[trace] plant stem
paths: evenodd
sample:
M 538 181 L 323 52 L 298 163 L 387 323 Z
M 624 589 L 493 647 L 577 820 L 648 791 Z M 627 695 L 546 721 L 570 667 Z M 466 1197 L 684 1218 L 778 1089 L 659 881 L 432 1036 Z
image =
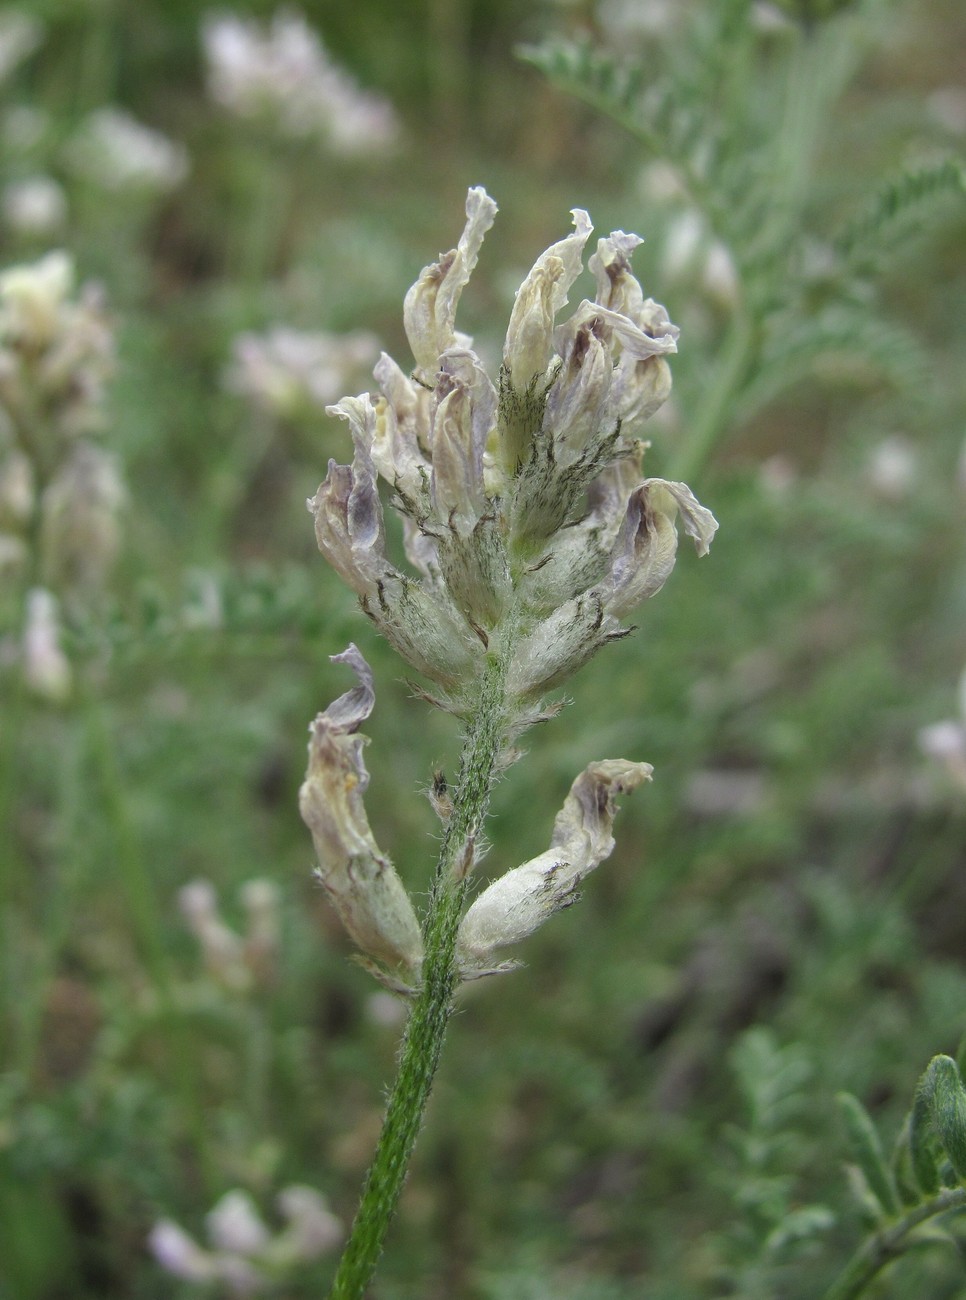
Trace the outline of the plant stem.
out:
M 862 1295 L 867 1285 L 881 1270 L 900 1256 L 909 1247 L 906 1239 L 913 1230 L 923 1223 L 947 1212 L 966 1209 L 966 1189 L 960 1187 L 944 1190 L 926 1203 L 911 1210 L 892 1226 L 871 1236 L 856 1253 L 839 1277 L 825 1295 L 824 1300 L 853 1300 Z
M 736 309 L 732 318 L 712 383 L 696 414 L 689 436 L 681 451 L 672 461 L 668 471 L 668 477 L 687 482 L 698 476 L 733 414 L 734 403 L 746 380 L 756 350 L 756 332 L 754 320 L 747 306 L 742 302 Z
M 482 678 L 477 706 L 471 711 L 454 798 L 454 809 L 445 829 L 424 928 L 425 954 L 422 983 L 412 1008 L 378 1146 L 363 1189 L 361 1202 L 330 1293 L 330 1300 L 361 1300 L 380 1256 L 385 1235 L 395 1211 L 436 1072 L 452 1007 L 452 997 L 458 978 L 454 960 L 457 933 L 466 887 L 464 876 L 465 855 L 477 838 L 487 811 L 496 759 L 504 739 L 506 653 L 492 657 Z

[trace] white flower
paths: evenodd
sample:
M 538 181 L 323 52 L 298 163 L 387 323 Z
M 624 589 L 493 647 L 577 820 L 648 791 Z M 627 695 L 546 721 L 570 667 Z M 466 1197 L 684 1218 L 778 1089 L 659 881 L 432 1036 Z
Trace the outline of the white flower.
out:
M 374 335 L 361 331 L 342 336 L 322 332 L 310 333 L 279 325 L 272 327 L 263 334 L 248 332 L 239 335 L 232 344 L 232 360 L 225 377 L 226 388 L 247 398 L 259 408 L 277 416 L 296 417 L 310 409 L 322 411 L 337 399 L 363 370 L 372 366 L 380 352 Z
M 19 233 L 37 236 L 49 235 L 62 227 L 67 217 L 67 200 L 63 187 L 53 178 L 43 174 L 8 183 L 0 195 L 0 205 L 4 221 L 8 227 Z
M 959 680 L 958 694 L 959 719 L 948 719 L 922 728 L 918 735 L 919 747 L 927 756 L 943 764 L 949 776 L 959 788 L 966 792 L 966 669 Z
M 883 439 L 873 448 L 868 460 L 867 474 L 869 484 L 876 495 L 891 503 L 906 498 L 915 485 L 918 474 L 918 455 L 914 444 L 906 437 L 896 434 Z
M 110 191 L 132 190 L 165 191 L 180 185 L 189 172 L 188 152 L 183 145 L 171 140 L 160 132 L 141 123 L 122 109 L 108 105 L 92 112 L 69 141 L 66 150 L 67 159 L 74 169 L 94 184 Z
M 275 1288 L 275 1284 L 293 1266 L 312 1260 L 332 1249 L 343 1237 L 342 1223 L 329 1212 L 325 1199 L 312 1188 L 296 1184 L 283 1189 L 276 1200 L 286 1227 L 274 1234 L 262 1220 L 250 1195 L 239 1188 L 225 1194 L 205 1219 L 209 1249 L 204 1248 L 171 1219 L 159 1219 L 149 1234 L 148 1245 L 161 1267 L 174 1276 L 191 1282 L 221 1282 L 233 1296 L 251 1296 Z
M 62 249 L 47 254 L 34 263 L 14 266 L 0 273 L 0 339 L 22 344 L 33 349 L 48 347 L 62 330 L 65 305 L 74 285 L 74 269 L 72 257 Z
M 25 681 L 29 689 L 42 698 L 55 703 L 62 702 L 69 695 L 72 682 L 72 670 L 60 643 L 61 634 L 58 602 L 50 592 L 41 588 L 34 588 L 27 595 L 26 624 L 23 637 L 23 668 Z
M 205 967 L 213 979 L 230 991 L 245 992 L 251 984 L 251 973 L 245 962 L 242 939 L 223 921 L 219 911 L 216 892 L 208 880 L 197 880 L 182 887 L 178 895 L 179 907 L 200 947 Z
M 334 63 L 317 35 L 298 12 L 284 9 L 276 14 L 266 32 L 256 21 L 229 14 L 210 15 L 202 26 L 202 42 L 208 68 L 208 88 L 213 100 L 243 119 L 265 119 L 282 134 L 296 138 L 320 138 L 333 150 L 345 153 L 381 152 L 393 143 L 399 130 L 395 113 L 386 99 L 358 87 L 351 77 Z
M 234 1190 L 226 1194 L 206 1217 L 207 1235 L 213 1247 L 220 1251 L 249 1256 L 256 1256 L 265 1250 L 270 1240 L 269 1230 L 259 1215 L 251 1197 L 241 1190 Z

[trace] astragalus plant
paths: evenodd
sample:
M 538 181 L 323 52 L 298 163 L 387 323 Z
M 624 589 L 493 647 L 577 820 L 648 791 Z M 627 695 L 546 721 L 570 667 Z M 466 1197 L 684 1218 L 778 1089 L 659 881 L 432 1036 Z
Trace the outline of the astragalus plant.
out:
M 412 1003 L 384 1127 L 332 1293 L 335 1297 L 361 1297 L 373 1270 L 403 1183 L 460 981 L 511 970 L 500 954 L 576 899 L 581 880 L 612 852 L 615 799 L 651 777 L 649 764 L 617 758 L 591 763 L 576 779 L 556 819 L 548 851 L 499 877 L 465 907 L 484 848 L 484 824 L 494 780 L 518 758 L 520 733 L 560 710 L 548 697 L 607 643 L 629 634 L 625 616 L 662 587 L 674 566 L 678 520 L 703 555 L 718 525 L 685 484 L 644 477 L 638 428 L 667 398 L 678 332 L 661 306 L 645 296 L 629 265 L 639 237 L 618 231 L 600 240 L 589 262 L 597 293 L 557 323 L 579 274 L 592 227 L 586 211 L 574 210 L 574 232 L 543 252 L 516 294 L 496 382 L 455 325 L 457 306 L 498 209 L 481 187 L 468 191 L 465 228 L 457 247 L 424 270 L 405 298 L 404 324 L 416 364 L 409 373 L 384 354 L 374 370 L 381 392 L 344 399 L 330 410 L 348 422 L 355 452 L 350 466 L 330 461 L 327 477 L 310 503 L 320 550 L 357 595 L 366 614 L 411 667 L 433 684 L 419 694 L 461 720 L 465 738 L 455 785 L 436 779 L 432 800 L 442 823 L 440 854 L 422 922 L 390 860 L 373 838 L 362 800 L 368 786 L 360 728 L 375 705 L 371 670 L 355 645 L 334 658 L 353 670 L 359 682 L 313 721 L 300 809 L 314 839 L 319 879 L 373 974 Z M 402 522 L 408 573 L 388 557 L 380 477 Z

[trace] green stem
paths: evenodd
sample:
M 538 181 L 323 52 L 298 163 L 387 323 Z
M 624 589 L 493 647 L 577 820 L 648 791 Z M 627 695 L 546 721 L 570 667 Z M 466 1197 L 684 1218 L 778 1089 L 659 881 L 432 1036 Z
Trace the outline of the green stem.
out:
M 862 1294 L 870 1281 L 884 1268 L 900 1256 L 909 1246 L 908 1237 L 919 1225 L 942 1214 L 966 1208 L 966 1189 L 960 1187 L 944 1190 L 927 1202 L 911 1210 L 892 1226 L 875 1234 L 864 1243 L 825 1295 L 824 1300 L 854 1300 Z
M 454 798 L 454 809 L 445 830 L 424 929 L 425 955 L 422 983 L 414 1002 L 402 1046 L 397 1076 L 389 1099 L 381 1136 L 363 1190 L 361 1202 L 330 1293 L 330 1300 L 361 1300 L 381 1254 L 383 1242 L 399 1198 L 441 1054 L 458 977 L 454 960 L 457 934 L 466 887 L 463 877 L 466 855 L 479 835 L 488 807 L 495 763 L 504 739 L 506 655 L 492 658 L 482 679 L 478 705 L 471 713 Z
M 698 476 L 733 414 L 734 402 L 744 386 L 755 355 L 757 334 L 752 314 L 744 304 L 739 304 L 731 321 L 712 384 L 698 410 L 689 435 L 680 452 L 672 461 L 668 471 L 668 478 L 688 482 Z

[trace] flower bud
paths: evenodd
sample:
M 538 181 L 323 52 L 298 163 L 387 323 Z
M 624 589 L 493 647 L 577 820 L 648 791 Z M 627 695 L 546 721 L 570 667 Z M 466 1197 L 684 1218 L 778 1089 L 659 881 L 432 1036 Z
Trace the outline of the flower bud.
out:
M 606 760 L 589 765 L 574 782 L 555 823 L 549 850 L 501 877 L 481 893 L 464 916 L 458 934 L 457 957 L 465 977 L 472 978 L 491 971 L 494 951 L 521 941 L 553 914 L 577 901 L 579 882 L 614 850 L 612 828 L 618 794 L 631 791 L 651 777 L 651 765 L 620 760 Z
M 412 904 L 392 864 L 374 842 L 362 801 L 370 780 L 361 755 L 367 738 L 355 734 L 374 706 L 371 669 L 353 644 L 332 662 L 346 663 L 356 673 L 360 684 L 333 702 L 310 726 L 309 768 L 300 792 L 300 811 L 312 835 L 318 861 L 317 875 L 349 933 L 363 952 L 412 980 L 417 979 L 422 958 L 422 938 Z

